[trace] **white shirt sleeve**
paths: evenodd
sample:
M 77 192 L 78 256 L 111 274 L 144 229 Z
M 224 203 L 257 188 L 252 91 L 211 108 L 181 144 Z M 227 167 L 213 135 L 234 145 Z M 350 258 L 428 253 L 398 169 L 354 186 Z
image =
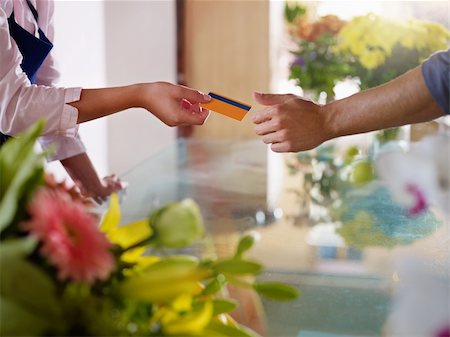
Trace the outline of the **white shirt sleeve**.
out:
M 56 148 L 54 152 L 46 158 L 50 161 L 66 159 L 85 152 L 87 151 L 79 135 L 78 129 L 78 125 L 69 129 L 62 133 L 49 135 L 40 137 L 39 142 L 41 146 L 44 150 L 54 147 Z M 54 26 L 53 22 L 54 10 L 54 1 L 50 1 L 36 1 L 36 8 L 39 14 L 39 26 L 50 41 L 54 42 Z M 58 83 L 60 75 L 55 59 L 53 56 L 53 51 L 51 51 L 41 66 L 36 77 L 36 83 L 39 85 L 54 86 Z
M 20 66 L 22 59 L 14 40 L 10 37 L 7 16 L 4 10 L 0 7 L 0 132 L 9 135 L 14 135 L 23 131 L 43 117 L 47 121 L 42 135 L 47 137 L 45 143 L 47 144 L 49 140 L 48 136 L 60 139 L 64 137 L 72 137 L 77 145 L 82 144 L 77 134 L 77 124 L 78 110 L 67 103 L 78 101 L 81 95 L 81 88 L 69 88 L 53 87 L 42 85 L 31 85 L 27 77 L 23 72 Z M 53 159 L 61 159 L 69 157 L 64 154 L 64 149 L 57 149 L 58 155 Z M 78 146 L 79 153 L 84 152 L 84 146 Z

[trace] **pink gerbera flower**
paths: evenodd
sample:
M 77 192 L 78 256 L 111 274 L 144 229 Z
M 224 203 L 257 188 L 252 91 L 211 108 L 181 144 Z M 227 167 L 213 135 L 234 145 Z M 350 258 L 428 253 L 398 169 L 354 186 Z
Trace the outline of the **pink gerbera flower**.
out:
M 96 279 L 105 280 L 116 266 L 113 257 L 109 249 L 110 244 L 106 237 L 96 227 L 96 219 L 88 213 L 84 205 L 77 201 L 72 200 L 67 194 L 60 191 L 41 189 L 35 195 L 28 208 L 31 218 L 28 222 L 24 223 L 24 229 L 28 230 L 40 240 L 42 244 L 40 252 L 58 271 L 58 278 L 62 280 L 69 279 L 89 283 L 93 283 Z

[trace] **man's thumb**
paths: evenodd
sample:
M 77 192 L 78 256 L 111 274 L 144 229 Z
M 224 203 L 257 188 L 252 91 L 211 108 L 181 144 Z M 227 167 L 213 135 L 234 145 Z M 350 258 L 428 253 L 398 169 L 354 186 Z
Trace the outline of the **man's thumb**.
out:
M 288 94 L 272 94 L 255 92 L 254 94 L 254 98 L 258 103 L 266 106 L 280 104 L 292 98 L 292 96 Z

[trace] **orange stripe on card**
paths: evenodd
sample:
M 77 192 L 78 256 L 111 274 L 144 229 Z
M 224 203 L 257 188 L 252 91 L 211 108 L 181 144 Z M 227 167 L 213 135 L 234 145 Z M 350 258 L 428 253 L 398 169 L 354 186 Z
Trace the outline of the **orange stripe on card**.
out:
M 217 99 L 212 98 L 210 102 L 206 103 L 200 104 L 202 107 L 207 109 L 224 115 L 237 120 L 240 121 L 243 119 L 248 111 L 244 109 L 235 106 L 224 102 Z

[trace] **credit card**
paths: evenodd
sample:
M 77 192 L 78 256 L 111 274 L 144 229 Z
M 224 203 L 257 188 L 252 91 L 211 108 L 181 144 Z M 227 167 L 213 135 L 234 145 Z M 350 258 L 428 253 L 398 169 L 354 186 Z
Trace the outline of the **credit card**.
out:
M 240 121 L 244 118 L 247 113 L 251 108 L 251 106 L 247 104 L 210 92 L 209 95 L 211 98 L 211 102 L 199 104 L 204 108 L 227 116 L 236 120 Z

